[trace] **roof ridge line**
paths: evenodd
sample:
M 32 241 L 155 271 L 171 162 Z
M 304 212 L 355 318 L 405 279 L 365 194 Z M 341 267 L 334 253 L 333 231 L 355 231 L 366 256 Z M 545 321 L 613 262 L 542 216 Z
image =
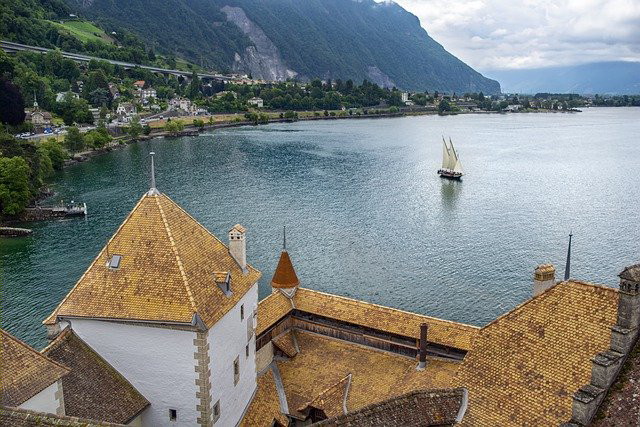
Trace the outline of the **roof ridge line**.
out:
M 317 394 L 316 396 L 302 404 L 296 411 L 300 411 L 311 405 L 315 401 L 325 395 L 330 391 L 345 381 L 347 381 L 347 385 L 346 383 L 344 393 L 346 393 L 350 384 L 350 379 L 353 374 L 349 373 L 340 379 Z
M 40 351 L 41 354 L 45 355 L 59 345 L 64 338 L 65 337 L 70 333 L 71 329 L 70 325 L 69 327 L 67 327 L 59 334 L 52 340 L 50 341 L 48 345 L 41 350 Z
M 179 252 L 175 244 L 171 230 L 166 218 L 164 211 L 160 203 L 159 198 L 156 198 L 156 203 L 160 211 L 161 217 L 170 242 L 170 245 L 176 259 L 180 273 L 184 283 L 186 291 L 194 313 L 197 313 L 197 308 L 189 284 L 181 259 Z
M 343 299 L 347 300 L 352 301 L 359 304 L 364 304 L 379 307 L 385 309 L 421 317 L 451 324 L 453 325 L 467 327 L 479 330 L 483 328 L 478 326 L 468 324 L 430 316 L 395 308 L 361 300 L 357 300 L 357 299 L 315 290 L 299 286 L 300 290 L 308 291 L 329 296 Z
M 42 354 L 38 351 L 24 342 L 3 329 L 1 329 L 3 335 L 7 336 L 11 340 L 12 340 L 29 351 L 38 355 L 38 357 L 42 357 L 49 362 L 54 364 L 66 371 L 65 375 L 71 371 L 71 369 L 51 359 L 47 356 Z
M 617 289 L 607 286 L 569 279 L 565 281 L 561 281 L 546 289 L 541 293 L 526 300 L 517 305 L 513 308 L 502 314 L 481 328 L 483 330 L 509 316 L 521 310 L 525 306 L 532 302 L 547 296 L 549 294 L 555 289 L 562 285 L 565 286 L 578 285 L 583 286 L 587 286 L 599 289 L 611 291 L 617 293 Z
M 107 242 L 107 245 L 101 249 L 89 266 L 83 273 L 80 277 L 76 282 L 72 289 L 68 292 L 62 300 L 56 307 L 52 313 L 41 323 L 45 324 L 49 324 L 56 323 L 52 321 L 57 315 L 57 313 L 60 308 L 66 301 L 69 297 L 76 289 L 78 285 L 84 278 L 91 269 L 102 255 L 108 245 L 115 237 L 129 220 L 133 214 L 140 205 L 147 195 L 145 192 L 142 197 L 138 201 L 134 207 L 129 213 L 125 219 L 120 225 L 117 229 L 112 235 Z
M 180 210 L 180 211 L 186 215 L 208 233 L 212 237 L 224 246 L 228 251 L 228 245 L 226 244 L 206 227 L 196 219 L 188 212 L 172 199 L 168 196 L 162 192 L 162 195 Z M 247 268 L 251 267 L 250 268 L 261 273 L 260 271 L 248 263 L 247 264 Z

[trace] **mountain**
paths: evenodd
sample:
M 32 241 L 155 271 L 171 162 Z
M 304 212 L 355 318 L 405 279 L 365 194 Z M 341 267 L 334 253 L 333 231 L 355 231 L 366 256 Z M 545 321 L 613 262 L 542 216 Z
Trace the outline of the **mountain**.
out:
M 486 78 L 448 52 L 428 35 L 416 17 L 393 2 L 378 3 L 373 0 L 75 0 L 66 0 L 75 12 L 98 23 L 108 30 L 123 28 L 131 31 L 159 52 L 184 58 L 198 64 L 224 71 L 230 70 L 250 73 L 253 77 L 273 80 L 325 78 L 362 81 L 366 79 L 387 87 L 394 86 L 404 89 L 463 93 L 482 91 L 486 94 L 500 93 L 498 82 Z
M 485 74 L 499 81 L 504 92 L 511 93 L 533 94 L 542 92 L 559 93 L 597 94 L 640 94 L 640 62 L 619 62 L 600 62 L 571 66 L 521 70 L 500 70 L 486 71 Z

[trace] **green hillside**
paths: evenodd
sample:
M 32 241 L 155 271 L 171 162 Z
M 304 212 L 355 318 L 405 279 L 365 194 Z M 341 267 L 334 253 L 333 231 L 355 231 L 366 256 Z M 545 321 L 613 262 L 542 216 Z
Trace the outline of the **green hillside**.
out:
M 67 0 L 73 11 L 96 22 L 108 31 L 116 26 L 128 29 L 160 52 L 183 57 L 195 63 L 225 71 L 234 70 L 251 73 L 255 77 L 267 77 L 270 73 L 280 75 L 290 73 L 302 79 L 322 78 L 366 80 L 411 90 L 499 93 L 500 89 L 497 82 L 486 78 L 449 53 L 429 36 L 416 17 L 394 3 L 377 3 L 372 0 L 163 0 L 95 0 L 91 2 Z M 228 7 L 239 8 L 254 25 L 239 25 L 228 20 Z M 254 35 L 242 30 L 251 27 Z
M 63 31 L 77 38 L 83 42 L 93 41 L 96 42 L 102 42 L 110 44 L 114 41 L 103 30 L 97 27 L 90 22 L 77 20 L 72 21 L 61 22 L 53 21 L 47 21 L 49 22 Z

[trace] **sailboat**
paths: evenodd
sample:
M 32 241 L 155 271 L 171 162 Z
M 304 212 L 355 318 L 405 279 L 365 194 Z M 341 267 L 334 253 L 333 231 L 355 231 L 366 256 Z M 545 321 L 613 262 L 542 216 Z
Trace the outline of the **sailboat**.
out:
M 442 167 L 437 171 L 440 177 L 449 179 L 460 180 L 463 175 L 461 162 L 457 153 L 450 138 L 449 139 L 449 144 L 448 146 L 443 136 L 443 156 Z

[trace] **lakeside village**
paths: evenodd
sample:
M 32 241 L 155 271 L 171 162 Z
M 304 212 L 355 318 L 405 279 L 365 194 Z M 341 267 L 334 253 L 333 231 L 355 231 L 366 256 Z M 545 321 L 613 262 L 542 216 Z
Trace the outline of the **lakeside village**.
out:
M 571 94 L 503 95 L 485 96 L 481 93 L 456 94 L 434 91 L 408 92 L 380 87 L 368 81 L 357 84 L 350 80 L 266 82 L 235 76 L 234 81 L 216 80 L 201 80 L 195 73 L 178 76 L 155 73 L 141 68 L 126 69 L 103 61 L 93 60 L 88 63 L 78 63 L 63 57 L 58 50 L 44 54 L 22 51 L 11 55 L 0 52 L 1 81 L 7 102 L 2 104 L 2 126 L 0 130 L 0 221 L 25 220 L 26 207 L 51 194 L 44 184 L 52 173 L 75 161 L 81 161 L 94 154 L 133 140 L 163 135 L 175 136 L 195 133 L 200 130 L 218 127 L 281 121 L 393 116 L 415 114 L 437 114 L 571 111 L 590 106 L 615 106 L 640 105 L 640 96 L 586 97 Z
M 258 282 L 262 274 L 248 263 L 246 250 L 251 232 L 238 223 L 230 228 L 226 245 L 156 187 L 152 159 L 151 185 L 71 290 L 44 321 L 50 343 L 40 352 L 1 329 L 0 425 L 20 427 L 51 426 L 309 426 L 558 426 L 571 427 L 636 425 L 638 404 L 633 385 L 640 377 L 640 352 L 636 344 L 640 330 L 640 264 L 624 268 L 619 275 L 619 289 L 570 279 L 571 240 L 563 280 L 557 280 L 553 264 L 539 265 L 533 272 L 531 298 L 481 328 L 304 288 L 305 277 L 298 279 L 285 237 L 270 284 L 271 295 L 258 301 Z

